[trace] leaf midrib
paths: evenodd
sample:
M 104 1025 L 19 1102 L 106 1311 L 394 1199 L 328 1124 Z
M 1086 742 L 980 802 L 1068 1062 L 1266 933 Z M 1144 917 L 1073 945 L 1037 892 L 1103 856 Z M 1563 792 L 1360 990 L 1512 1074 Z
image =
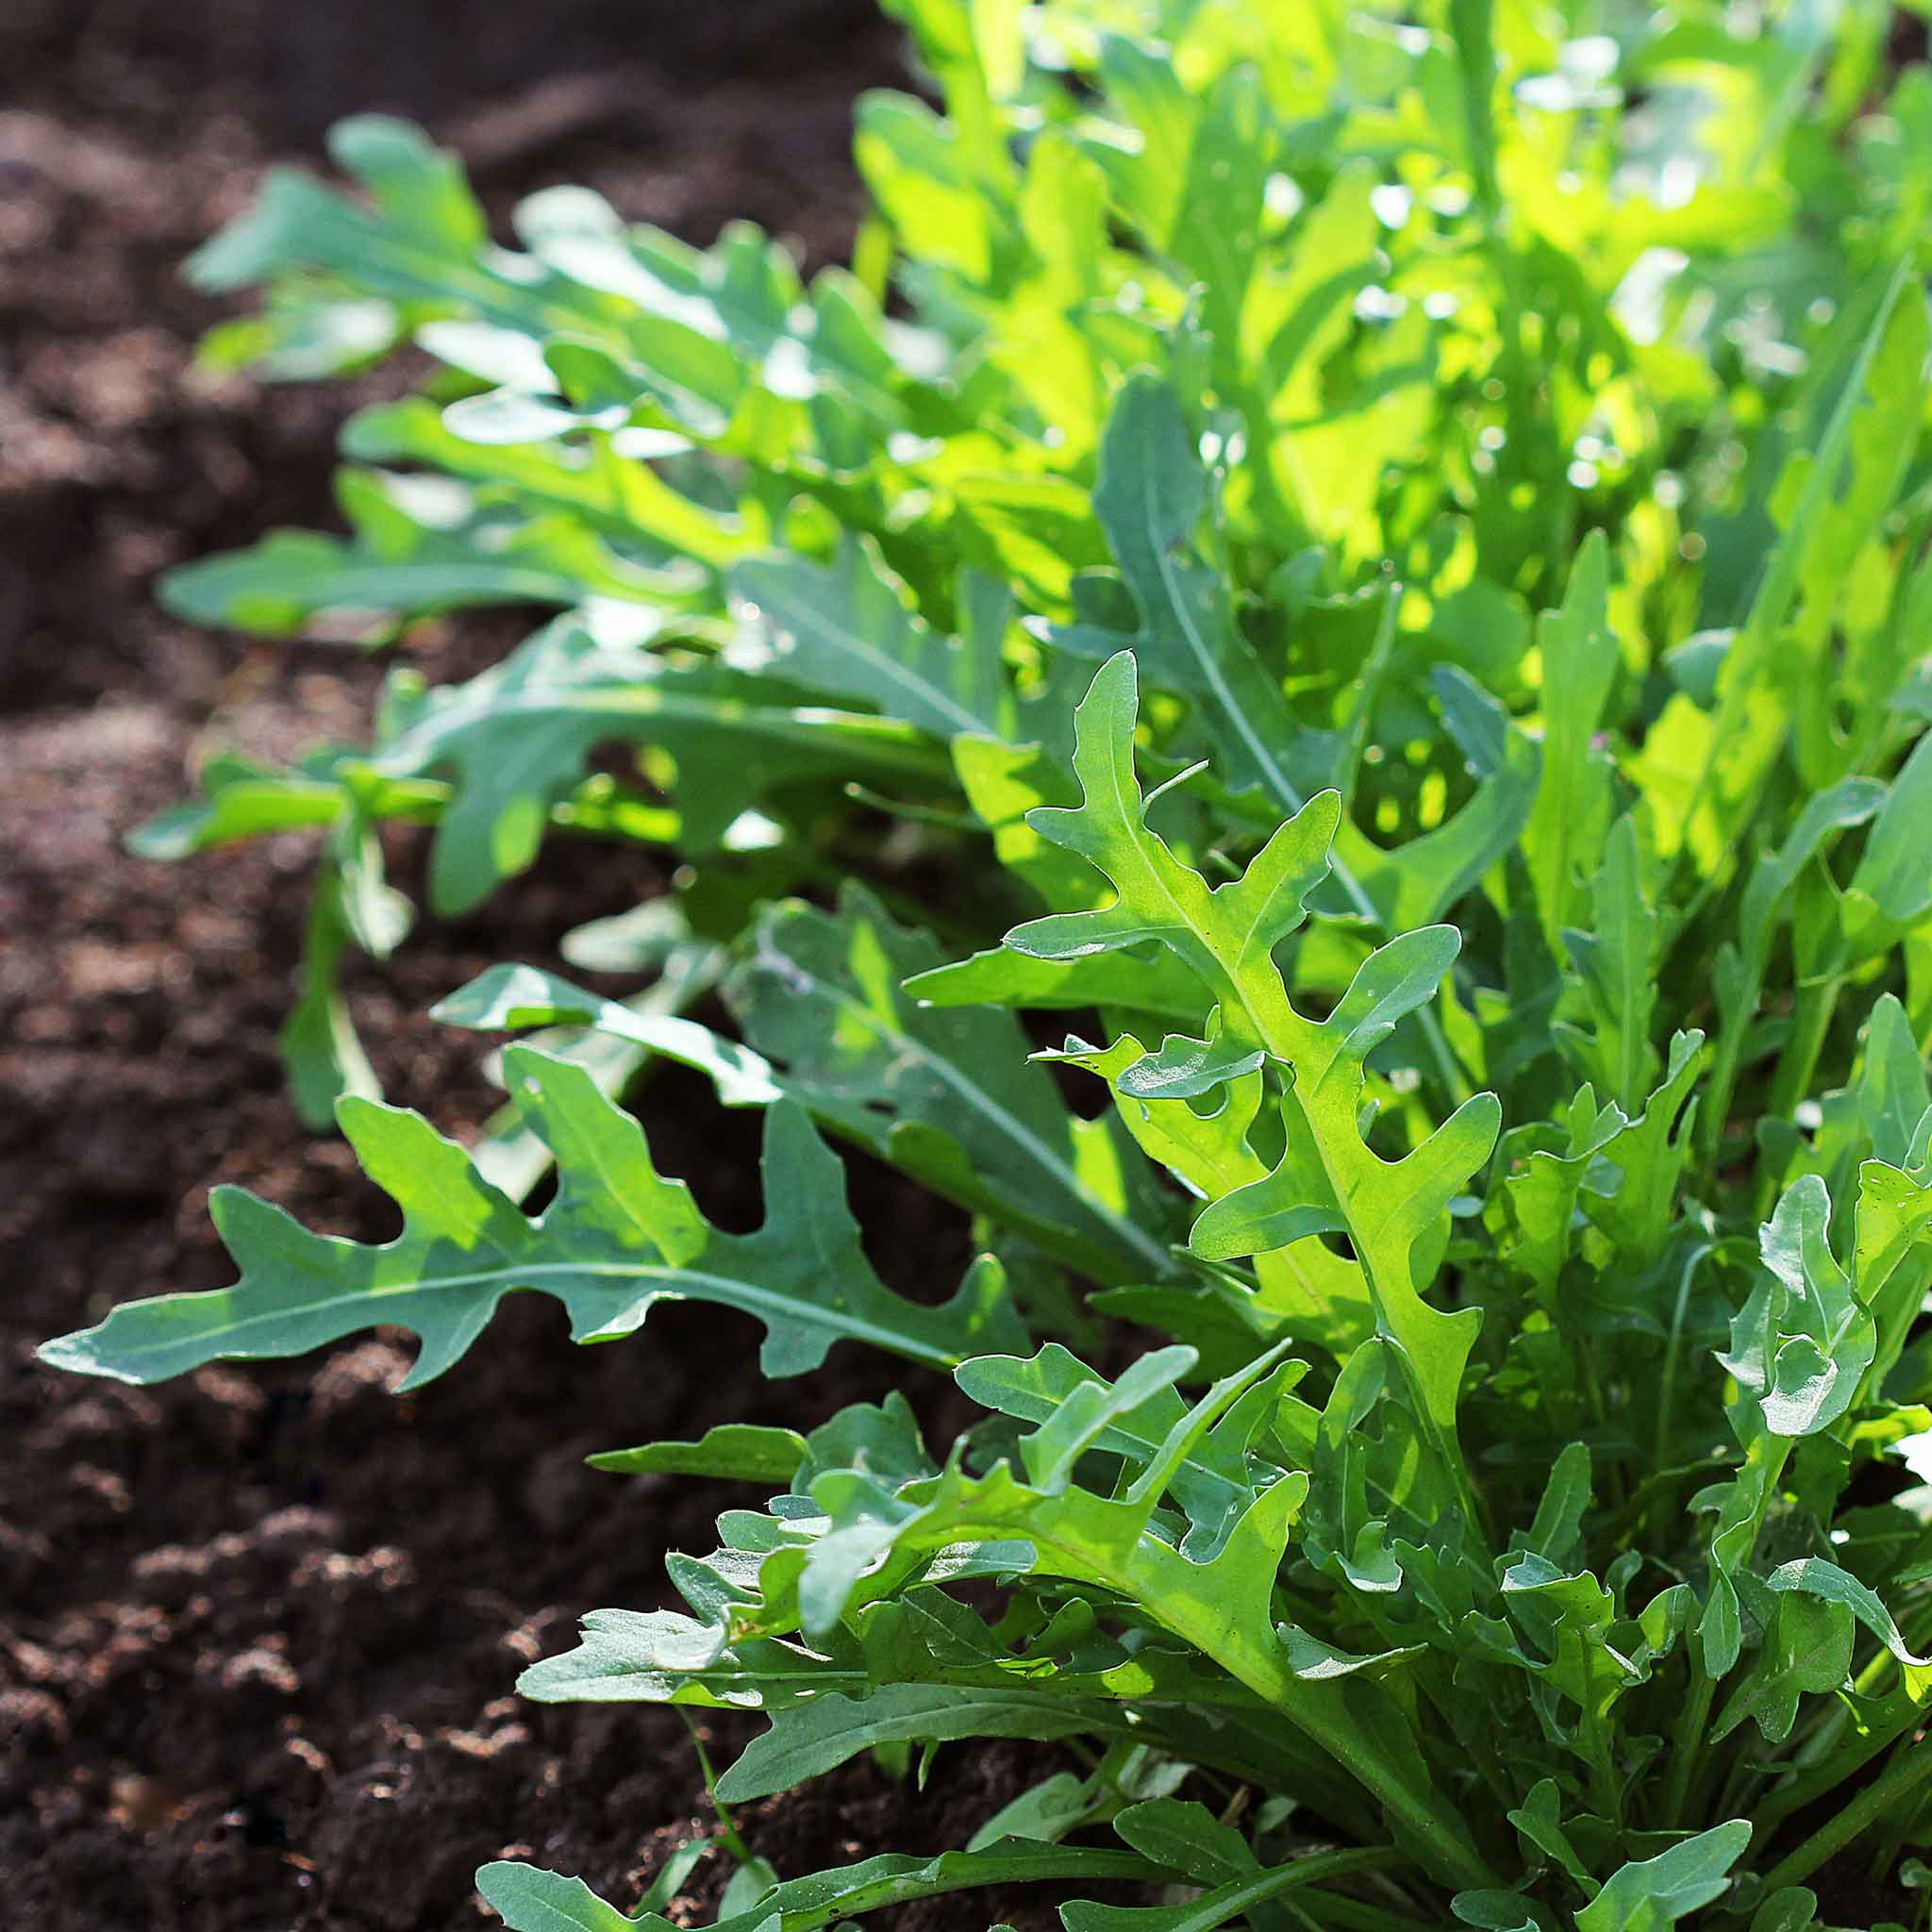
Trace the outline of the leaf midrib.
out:
M 776 1325 L 764 1312 L 769 1307 L 779 1320 L 831 1330 L 838 1338 L 861 1340 L 948 1373 L 966 1357 L 884 1327 L 862 1317 L 735 1277 L 699 1269 L 641 1263 L 559 1261 L 504 1265 L 463 1273 L 417 1277 L 408 1282 L 367 1286 L 344 1294 L 326 1294 L 315 1301 L 240 1317 L 202 1332 L 199 1341 L 239 1337 L 323 1311 L 496 1284 L 507 1293 L 553 1276 L 586 1275 L 627 1280 L 698 1283 L 724 1291 L 715 1297 L 732 1306 L 754 1305 L 751 1309 Z M 149 1356 L 168 1353 L 167 1346 L 124 1353 L 115 1358 L 125 1366 Z M 939 1310 L 908 1303 L 911 1314 L 936 1314 Z M 184 1338 L 170 1335 L 170 1347 Z
M 439 710 L 404 732 L 374 763 L 383 772 L 413 771 L 415 758 L 446 754 L 444 741 L 467 729 L 514 716 L 626 715 L 694 727 L 746 732 L 790 746 L 817 747 L 835 732 L 841 749 L 924 772 L 931 764 L 912 727 L 896 721 L 825 708 L 815 716 L 801 708 L 777 709 L 729 700 L 707 700 L 666 694 L 641 680 L 614 686 L 552 685 L 491 692 Z
M 1150 1260 L 1163 1276 L 1171 1271 L 1167 1251 L 1132 1223 L 1102 1206 L 1081 1186 L 1077 1174 L 1026 1124 L 908 1031 L 891 1031 L 870 1007 L 812 973 L 789 955 L 780 955 L 760 944 L 759 958 L 773 961 L 778 977 L 795 986 L 800 980 L 882 1040 L 896 1042 L 991 1125 L 1013 1138 L 1088 1212 L 1121 1238 L 1143 1258 Z
M 1255 733 L 1214 660 L 1213 654 L 1194 624 L 1184 598 L 1177 593 L 1175 575 L 1166 547 L 1154 540 L 1150 544 L 1161 586 L 1191 652 L 1208 678 L 1221 707 L 1232 725 L 1266 774 L 1278 801 L 1291 815 L 1303 809 L 1307 802 Z M 1387 929 L 1385 922 L 1350 869 L 1331 851 L 1329 870 L 1363 918 L 1378 929 Z M 1150 539 L 1155 529 L 1152 469 L 1143 466 L 1143 510 Z
M 813 607 L 801 601 L 787 608 L 782 621 L 801 631 L 809 632 L 819 642 L 835 651 L 842 651 L 877 670 L 891 684 L 911 691 L 957 721 L 957 731 L 977 734 L 990 728 L 987 723 L 964 708 L 948 692 L 887 653 L 871 648 L 858 633 L 840 625 Z M 942 651 L 945 647 L 942 641 L 929 633 L 928 647 Z M 910 633 L 918 641 L 916 629 Z
M 1184 596 L 1180 594 L 1168 548 L 1158 541 L 1153 465 L 1141 465 L 1143 521 L 1156 569 L 1171 608 L 1190 650 L 1211 686 L 1217 702 L 1251 755 L 1267 776 L 1272 790 L 1291 812 L 1300 810 L 1305 802 L 1255 732 L 1222 675 L 1205 638 L 1199 632 Z

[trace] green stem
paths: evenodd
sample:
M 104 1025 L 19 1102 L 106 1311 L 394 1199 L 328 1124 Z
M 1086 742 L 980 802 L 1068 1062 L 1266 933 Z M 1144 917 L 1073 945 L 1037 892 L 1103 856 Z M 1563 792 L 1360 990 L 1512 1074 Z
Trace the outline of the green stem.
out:
M 1686 1811 L 1704 1759 L 1709 1713 L 1718 1680 L 1706 1666 L 1701 1642 L 1695 1650 L 1696 1682 L 1674 1730 L 1671 1771 L 1667 1786 L 1663 1819 L 1667 1825 L 1689 1828 Z M 1743 1570 L 1752 1560 L 1763 1520 L 1793 1445 L 1790 1439 L 1771 1438 L 1764 1453 L 1764 1474 L 1747 1526 L 1749 1534 L 1734 1566 Z
M 1682 1334 L 1690 1288 L 1697 1267 L 1715 1250 L 1712 1242 L 1701 1243 L 1688 1257 L 1681 1273 L 1674 1307 L 1658 1395 L 1658 1418 L 1653 1455 L 1653 1467 L 1661 1472 L 1668 1468 L 1669 1433 L 1681 1351 Z
M 1610 1740 L 1604 1718 L 1590 1699 L 1581 1706 L 1581 1727 L 1592 1800 L 1599 1813 L 1611 1821 L 1619 1835 L 1625 1828 L 1624 1781 L 1616 1774 Z
M 1843 975 L 1835 974 L 1799 984 L 1793 1036 L 1781 1058 L 1766 1110 L 1766 1118 L 1790 1119 L 1808 1093 L 1843 983 Z M 1767 1170 L 1759 1179 L 1757 1217 L 1768 1218 L 1775 1204 L 1778 1178 Z
M 1723 1157 L 1724 1132 L 1728 1123 L 1735 1086 L 1741 1068 L 1742 1053 L 1762 996 L 1763 968 L 1755 960 L 1745 970 L 1745 981 L 1719 1036 L 1701 1101 L 1697 1130 L 1703 1162 L 1713 1180 Z
M 1661 1815 L 1667 1828 L 1684 1827 L 1684 1815 L 1691 1783 L 1697 1770 L 1717 1681 L 1700 1668 L 1690 1698 L 1682 1707 L 1672 1738 L 1670 1773 Z
M 1908 1742 L 1883 1774 L 1763 1877 L 1765 1894 L 1802 1881 L 1897 1805 L 1909 1798 L 1932 1776 L 1932 1749 Z
M 1841 974 L 1834 974 L 1800 987 L 1793 1040 L 1781 1058 L 1768 1111 L 1774 1117 L 1788 1117 L 1807 1095 L 1843 982 Z
M 1697 1268 L 1713 1250 L 1715 1244 L 1708 1242 L 1699 1245 L 1689 1257 L 1679 1276 L 1658 1392 L 1657 1422 L 1652 1461 L 1654 1470 L 1666 1471 L 1670 1427 L 1674 1412 L 1674 1401 L 1682 1342 L 1682 1335 L 1691 1284 Z M 1662 1528 L 1662 1523 L 1654 1516 L 1653 1530 Z M 1658 1508 L 1662 1507 L 1663 1498 L 1658 1496 Z
M 1208 1932 L 1264 1899 L 1337 1877 L 1379 1867 L 1400 1856 L 1391 1846 L 1344 1850 L 1305 1857 L 1217 1888 L 1197 1897 L 1174 1927 L 1173 1932 Z
M 741 1865 L 752 1863 L 755 1856 L 736 1826 L 732 1813 L 717 1793 L 717 1778 L 699 1729 L 688 1707 L 679 1705 L 678 1711 L 684 1722 L 697 1758 L 705 1789 L 721 1824 L 720 1840 L 730 1855 Z
M 1343 760 L 1343 813 L 1352 808 L 1373 708 L 1392 656 L 1397 634 L 1397 616 L 1405 586 L 1392 579 L 1385 585 L 1376 633 L 1361 675 L 1361 689 L 1350 729 L 1347 754 Z M 1436 1072 L 1452 1107 L 1460 1105 L 1474 1091 L 1432 1007 L 1424 1006 L 1415 1010 L 1417 1022 Z M 1331 854 L 1331 870 L 1362 915 L 1389 932 L 1363 889 L 1340 858 Z
M 1719 1798 L 1717 1815 L 1724 1817 L 1748 1816 L 1753 1819 L 1755 1828 L 1762 1829 L 1756 1805 L 1749 1802 L 1751 1795 L 1762 1790 L 1767 1774 L 1761 1766 L 1740 1753 L 1725 1775 Z
M 1785 1783 L 1774 1788 L 1757 1807 L 1756 1818 L 1760 1830 L 1768 1836 L 1792 1815 L 1850 1778 L 1919 1722 L 1923 1712 L 1907 1699 L 1901 1698 L 1899 1707 L 1885 1714 L 1868 1733 L 1838 1746 L 1818 1761 L 1801 1768 Z

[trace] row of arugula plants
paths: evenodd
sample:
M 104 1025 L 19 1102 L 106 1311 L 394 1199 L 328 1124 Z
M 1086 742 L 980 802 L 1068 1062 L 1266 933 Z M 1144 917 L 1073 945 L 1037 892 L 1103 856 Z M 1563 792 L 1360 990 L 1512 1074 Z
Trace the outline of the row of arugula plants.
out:
M 698 252 L 572 188 L 525 200 L 500 246 L 450 157 L 394 121 L 350 121 L 332 145 L 359 195 L 285 172 L 192 264 L 204 287 L 268 291 L 208 353 L 281 379 L 331 375 L 412 342 L 436 362 L 423 393 L 349 423 L 341 538 L 289 531 L 173 575 L 170 606 L 208 624 L 379 643 L 425 613 L 515 602 L 558 612 L 488 673 L 441 690 L 395 670 L 370 745 L 330 745 L 286 771 L 224 757 L 139 845 L 163 855 L 310 825 L 323 847 L 288 1060 L 303 1111 L 335 1118 L 405 1224 L 383 1246 L 322 1238 L 239 1190 L 213 1204 L 242 1277 L 230 1290 L 135 1302 L 42 1351 L 58 1367 L 143 1382 L 395 1324 L 421 1338 L 410 1387 L 452 1369 L 510 1291 L 554 1294 L 581 1342 L 634 1339 L 658 1299 L 697 1298 L 761 1321 L 765 1375 L 806 1375 L 851 1341 L 957 1384 L 982 1418 L 935 1444 L 898 1395 L 797 1434 L 751 1420 L 595 1461 L 746 1485 L 713 1554 L 667 1559 L 689 1611 L 601 1608 L 523 1694 L 762 1711 L 770 1723 L 717 1781 L 724 1804 L 776 1792 L 873 1749 L 906 1766 L 962 1739 L 1058 1740 L 1076 1752 L 956 1849 L 784 1877 L 748 1857 L 721 1908 L 731 1932 L 796 1932 L 929 1893 L 1041 1880 L 1071 1932 L 1432 1927 L 1646 1932 L 1676 1921 L 1801 1932 L 1870 1876 L 1911 1888 L 1932 1820 L 1932 1351 L 1918 1321 L 1932 1274 L 1932 588 L 1924 238 L 1932 197 L 1932 87 L 1886 64 L 1890 8 L 1454 0 L 1429 8 L 1178 0 L 894 0 L 933 92 L 864 98 L 856 147 L 871 203 L 851 263 L 802 285 L 782 246 L 742 225 Z M 674 855 L 667 895 L 575 934 L 570 958 L 638 980 L 623 1001 L 511 963 L 449 997 L 442 1022 L 542 1033 L 502 1053 L 509 1111 L 473 1151 L 377 1098 L 337 984 L 343 955 L 400 944 L 412 908 L 382 874 L 384 824 L 428 824 L 436 909 L 474 908 L 558 838 L 645 841 Z M 660 1167 L 619 1097 L 653 1057 L 700 1069 L 724 1106 L 764 1109 L 763 1227 L 723 1233 Z M 971 1219 L 978 1257 L 960 1284 L 898 1293 L 868 1263 L 829 1140 L 862 1147 Z M 512 1928 L 655 1928 L 701 1844 L 627 1914 L 570 1877 L 502 1861 L 478 1885 Z M 1110 1879 L 1166 1904 L 1084 1900 Z

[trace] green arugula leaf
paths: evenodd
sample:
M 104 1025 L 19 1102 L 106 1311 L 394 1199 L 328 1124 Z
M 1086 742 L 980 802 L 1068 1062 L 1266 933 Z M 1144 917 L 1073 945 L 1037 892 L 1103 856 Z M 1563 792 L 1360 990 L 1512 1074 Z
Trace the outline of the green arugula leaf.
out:
M 1071 1697 L 1059 1687 L 992 1689 L 908 1683 L 885 1686 L 853 1696 L 827 1689 L 776 1716 L 771 1728 L 754 1739 L 719 1781 L 718 1796 L 732 1805 L 772 1795 L 832 1769 L 867 1749 L 891 1741 L 951 1740 L 973 1737 L 1058 1738 L 1071 1729 L 1129 1733 L 1125 1718 Z
M 1713 1739 L 1723 1738 L 1746 1720 L 1755 1720 L 1767 1742 L 1781 1743 L 1790 1735 L 1802 1696 L 1835 1693 L 1848 1683 L 1855 1638 L 1854 1616 L 1848 1606 L 1792 1590 L 1779 1596 L 1764 1651 L 1753 1674 L 1736 1690 L 1712 1729 Z
M 295 1355 L 379 1323 L 413 1329 L 423 1345 L 404 1387 L 422 1387 L 465 1354 L 506 1292 L 538 1287 L 563 1302 L 577 1341 L 611 1340 L 635 1331 L 659 1298 L 702 1298 L 758 1316 L 768 1329 L 760 1358 L 767 1374 L 797 1374 L 817 1367 L 836 1340 L 863 1340 L 931 1367 L 945 1368 L 1016 1327 L 994 1274 L 978 1271 L 948 1304 L 932 1309 L 906 1302 L 880 1286 L 858 1247 L 857 1227 L 838 1196 L 839 1165 L 793 1107 L 772 1109 L 764 1159 L 768 1221 L 755 1236 L 722 1236 L 702 1220 L 683 1185 L 657 1174 L 637 1124 L 611 1104 L 580 1067 L 524 1046 L 506 1051 L 506 1073 L 526 1122 L 558 1154 L 558 1199 L 533 1221 L 475 1173 L 465 1154 L 415 1113 L 348 1098 L 339 1112 L 364 1169 L 404 1208 L 404 1233 L 380 1247 L 313 1235 L 258 1197 L 232 1189 L 216 1197 L 215 1221 L 243 1272 L 234 1288 L 125 1304 L 96 1327 L 45 1345 L 45 1359 L 133 1382 L 155 1382 L 214 1360 Z M 609 1176 L 623 1175 L 623 1192 L 607 1191 Z
M 397 620 L 482 605 L 525 603 L 566 608 L 592 596 L 670 609 L 691 607 L 697 588 L 688 570 L 652 570 L 625 560 L 589 530 L 558 518 L 522 518 L 469 501 L 463 493 L 428 492 L 374 472 L 344 471 L 338 482 L 338 498 L 356 533 L 350 542 L 309 532 L 277 530 L 249 549 L 177 568 L 162 581 L 161 599 L 172 612 L 192 622 L 276 637 L 292 636 L 317 616 L 343 612 L 360 620 L 362 638 L 377 642 L 394 632 Z
M 396 708 L 395 727 L 373 761 L 377 774 L 391 779 L 452 773 L 454 792 L 439 822 L 430 872 L 431 901 L 439 911 L 454 914 L 477 905 L 501 879 L 529 866 L 548 826 L 551 807 L 579 780 L 585 761 L 598 745 L 614 740 L 663 748 L 677 763 L 676 797 L 683 835 L 700 847 L 715 847 L 736 817 L 790 783 L 833 775 L 860 774 L 880 787 L 924 787 L 938 770 L 908 727 L 888 721 L 758 703 L 765 693 L 707 667 L 684 669 L 635 652 L 609 650 L 574 620 L 564 620 L 533 637 L 499 666 L 464 685 L 439 689 Z
M 1583 1071 L 1601 1083 L 1608 1095 L 1633 1113 L 1641 1104 L 1659 1068 L 1650 1034 L 1657 999 L 1656 969 L 1659 945 L 1659 922 L 1645 894 L 1634 820 L 1621 818 L 1608 835 L 1604 863 L 1593 883 L 1595 930 L 1588 933 L 1568 928 L 1561 941 L 1577 972 L 1592 1025 L 1590 1033 L 1560 1020 L 1554 1030 Z
M 477 1886 L 487 1903 L 514 1932 L 634 1932 L 640 1922 L 626 1916 L 598 1897 L 581 1880 L 511 1861 L 494 1861 L 478 1869 Z
M 726 1106 L 769 1106 L 783 1098 L 786 1091 L 773 1068 L 760 1056 L 678 1014 L 651 1011 L 589 992 L 558 975 L 526 966 L 496 966 L 437 1004 L 431 1015 L 443 1023 L 486 1031 L 558 1026 L 588 1026 L 706 1074 Z
M 1761 1231 L 1760 1253 L 1772 1280 L 1760 1284 L 1734 1324 L 1731 1348 L 1722 1360 L 1740 1387 L 1741 1405 L 1755 1408 L 1759 1426 L 1777 1437 L 1810 1435 L 1838 1420 L 1848 1409 L 1877 1347 L 1874 1323 L 1854 1293 L 1851 1280 L 1832 1254 L 1825 1236 L 1831 1205 L 1822 1179 L 1808 1175 L 1787 1191 L 1772 1222 Z
M 939 637 L 907 606 L 899 590 L 885 577 L 876 553 L 848 541 L 832 566 L 821 568 L 793 556 L 752 560 L 739 565 L 732 576 L 733 591 L 751 613 L 782 675 L 811 689 L 874 706 L 884 713 L 947 739 L 963 732 L 1006 736 L 1013 723 L 999 659 L 1000 625 L 988 625 L 968 641 Z
M 1595 1898 L 1575 1915 L 1581 1932 L 1654 1932 L 1715 1901 L 1727 1890 L 1729 1871 L 1751 1841 L 1752 1826 L 1744 1821 L 1732 1821 L 1698 1834 L 1648 1859 L 1624 1863 L 1607 1880 Z
M 1417 1391 L 1418 1407 L 1458 1481 L 1466 1481 L 1455 1438 L 1457 1391 L 1481 1316 L 1472 1308 L 1446 1316 L 1421 1299 L 1444 1250 L 1449 1203 L 1491 1153 L 1501 1119 L 1494 1095 L 1475 1097 L 1399 1162 L 1388 1162 L 1369 1148 L 1358 1132 L 1363 1060 L 1435 988 L 1457 948 L 1456 932 L 1439 927 L 1403 936 L 1370 958 L 1326 1023 L 1308 1023 L 1291 1005 L 1272 951 L 1305 920 L 1307 897 L 1324 874 L 1340 800 L 1324 793 L 1280 828 L 1239 879 L 1212 890 L 1150 830 L 1131 756 L 1138 700 L 1134 659 L 1124 652 L 1102 669 L 1078 711 L 1076 766 L 1085 797 L 1079 808 L 1041 808 L 1031 816 L 1038 830 L 1094 863 L 1118 891 L 1113 907 L 1036 920 L 1007 936 L 1012 951 L 1063 961 L 1155 940 L 1193 969 L 1220 1015 L 1222 1041 L 1258 1050 L 1293 1069 L 1287 1152 L 1271 1174 L 1211 1204 L 1197 1223 L 1190 1246 L 1209 1259 L 1264 1252 L 1330 1228 L 1347 1233 L 1365 1272 L 1381 1330 L 1392 1339 Z M 1135 1068 L 1120 1076 L 1130 1092 Z
M 1286 763 L 1300 731 L 1279 687 L 1238 630 L 1220 578 L 1192 555 L 1193 538 L 1208 504 L 1208 477 L 1177 395 L 1158 377 L 1135 376 L 1123 388 L 1108 419 L 1093 506 L 1141 615 L 1142 628 L 1129 636 L 1091 626 L 1058 626 L 1048 634 L 1056 648 L 1085 658 L 1109 658 L 1130 645 L 1150 682 L 1181 694 L 1200 708 L 1221 761 L 1221 777 L 1234 790 L 1257 785 L 1281 809 L 1299 810 L 1311 785 Z
M 987 1008 L 923 1008 L 902 989 L 939 962 L 938 949 L 926 936 L 895 924 L 868 894 L 855 887 L 842 893 L 837 917 L 793 902 L 765 912 L 726 985 L 726 997 L 749 1039 L 780 1069 L 784 1086 L 823 1120 L 953 1198 L 1002 1220 L 1102 1280 L 1154 1279 L 1175 1273 L 1174 1258 L 1158 1237 L 1163 1207 L 1121 1135 L 1107 1123 L 1080 1123 L 1061 1106 L 1046 1074 L 1027 1065 L 1024 1037 L 1010 1016 Z
M 664 1441 L 631 1449 L 599 1453 L 588 1458 L 590 1465 L 614 1474 L 691 1474 L 779 1484 L 789 1483 L 807 1454 L 807 1440 L 791 1430 L 746 1424 L 726 1424 L 714 1426 L 697 1442 Z
M 1537 642 L 1541 658 L 1543 731 L 1541 783 L 1522 838 L 1547 943 L 1557 947 L 1578 905 L 1577 873 L 1594 873 L 1607 831 L 1611 801 L 1610 762 L 1591 748 L 1619 664 L 1617 642 L 1608 626 L 1607 548 L 1600 532 L 1593 532 L 1577 552 L 1563 607 L 1541 617 Z

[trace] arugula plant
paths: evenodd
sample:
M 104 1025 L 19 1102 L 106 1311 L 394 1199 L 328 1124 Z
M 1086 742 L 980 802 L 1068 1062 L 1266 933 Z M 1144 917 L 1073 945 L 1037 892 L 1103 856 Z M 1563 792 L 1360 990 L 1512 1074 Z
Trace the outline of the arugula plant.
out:
M 225 761 L 142 843 L 171 853 L 305 824 L 325 839 L 291 1065 L 405 1215 L 387 1245 L 324 1240 L 239 1191 L 215 1199 L 237 1285 L 126 1305 L 42 1352 L 57 1366 L 142 1381 L 395 1324 L 421 1338 L 412 1386 L 454 1366 L 508 1291 L 554 1293 L 581 1341 L 633 1336 L 663 1296 L 755 1315 L 767 1375 L 805 1374 L 857 1341 L 953 1380 L 983 1416 L 954 1443 L 928 1443 L 907 1400 L 841 1410 L 807 1436 L 746 1422 L 595 1460 L 753 1486 L 709 1557 L 668 1559 L 686 1608 L 593 1612 L 579 1648 L 525 1674 L 526 1696 L 761 1710 L 770 1723 L 717 1785 L 728 1805 L 845 1763 L 983 1737 L 1073 1740 L 1085 1774 L 1054 1771 L 958 1851 L 785 1877 L 747 1862 L 719 1924 L 792 1932 L 937 1892 L 1039 1879 L 1073 1932 L 1437 1925 L 1641 1932 L 1683 1919 L 1777 1932 L 1835 1922 L 1834 1884 L 1932 1835 L 1932 1357 L 1918 1321 L 1932 1279 L 1932 691 L 1926 307 L 1916 257 L 1932 192 L 1932 92 L 1885 61 L 1887 14 L 1457 1 L 1408 14 L 1181 0 L 896 0 L 945 110 L 896 93 L 860 103 L 857 154 L 874 201 L 854 263 L 803 287 L 780 247 L 744 227 L 696 252 L 566 189 L 526 202 L 498 246 L 449 158 L 398 123 L 351 122 L 334 142 L 366 202 L 286 174 L 195 264 L 209 287 L 267 282 L 266 308 L 212 346 L 282 378 L 331 374 L 412 340 L 443 366 L 425 395 L 350 424 L 346 540 L 291 533 L 175 574 L 175 608 L 253 630 L 387 637 L 420 613 L 513 600 L 560 611 L 491 672 L 440 691 L 395 673 L 372 746 L 327 748 L 289 773 Z M 646 980 L 624 1002 L 508 964 L 442 1003 L 449 1024 L 545 1034 L 505 1051 L 502 1130 L 472 1154 L 372 1093 L 333 976 L 343 949 L 399 943 L 409 908 L 381 874 L 388 822 L 432 824 L 431 898 L 467 908 L 528 864 L 548 831 L 661 843 L 679 862 L 668 900 L 579 934 L 575 958 Z M 766 1116 L 763 1228 L 724 1234 L 658 1166 L 617 1094 L 656 1056 Z M 942 1300 L 900 1294 L 868 1264 L 827 1139 L 860 1146 L 972 1218 L 980 1257 Z M 558 1874 L 499 1863 L 478 1884 L 512 1927 L 667 1927 L 678 1860 L 629 1915 Z M 1080 1899 L 1114 1879 L 1191 1890 L 1140 1907 Z M 633 774 L 585 776 L 589 753 L 629 744 Z

